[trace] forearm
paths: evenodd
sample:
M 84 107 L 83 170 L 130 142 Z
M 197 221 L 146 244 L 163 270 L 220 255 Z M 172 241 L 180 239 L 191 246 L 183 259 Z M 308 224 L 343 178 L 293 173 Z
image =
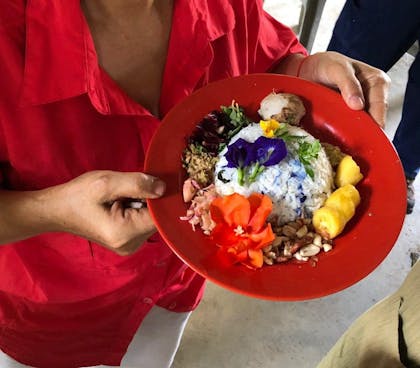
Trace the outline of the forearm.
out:
M 274 73 L 289 75 L 293 76 L 297 76 L 298 69 L 300 64 L 305 57 L 305 55 L 301 54 L 291 54 L 281 60 L 272 71 Z
M 47 232 L 56 230 L 53 219 L 54 211 L 51 207 L 52 199 L 54 188 L 48 188 L 48 189 L 36 191 L 10 191 L 0 190 L 0 244 L 4 244 L 21 240 Z

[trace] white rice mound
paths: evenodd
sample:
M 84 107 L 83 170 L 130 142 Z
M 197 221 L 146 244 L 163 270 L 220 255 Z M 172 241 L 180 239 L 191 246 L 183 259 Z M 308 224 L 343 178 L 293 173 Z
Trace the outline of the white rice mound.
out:
M 307 174 L 297 155 L 293 155 L 289 149 L 291 144 L 287 142 L 288 154 L 279 164 L 267 167 L 251 185 L 239 185 L 236 168 L 226 168 L 227 162 L 225 156 L 227 148 L 221 151 L 215 169 L 215 185 L 217 193 L 223 196 L 229 195 L 235 192 L 245 196 L 248 196 L 255 192 L 265 194 L 273 200 L 273 210 L 269 220 L 280 225 L 301 217 L 312 217 L 312 212 L 321 207 L 333 189 L 333 171 L 331 165 L 323 148 L 319 151 L 318 158 L 310 162 L 315 175 L 313 179 Z M 230 144 L 241 138 L 251 143 L 258 139 L 264 133 L 258 124 L 251 124 L 232 137 Z M 288 126 L 289 134 L 304 136 L 306 141 L 312 142 L 316 139 L 303 129 L 295 126 Z M 223 179 L 230 181 L 225 183 L 218 178 L 220 171 Z M 290 143 L 296 146 L 297 143 Z

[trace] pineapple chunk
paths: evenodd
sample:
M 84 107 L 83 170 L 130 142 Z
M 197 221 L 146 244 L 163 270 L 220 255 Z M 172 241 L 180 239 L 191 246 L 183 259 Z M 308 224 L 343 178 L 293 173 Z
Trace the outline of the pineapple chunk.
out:
M 332 239 L 339 235 L 343 230 L 348 221 L 354 216 L 356 208 L 360 202 L 360 196 L 358 191 L 352 184 L 348 184 L 340 188 L 339 188 L 332 193 L 325 202 L 324 206 L 314 212 L 312 221 L 316 232 L 325 238 Z
M 315 229 L 321 236 L 327 239 L 333 239 L 342 232 L 345 226 L 346 222 L 341 212 L 334 208 L 324 206 L 314 212 L 312 221 Z
M 335 183 L 337 187 L 341 187 L 347 184 L 355 185 L 361 181 L 363 177 L 360 171 L 360 168 L 350 155 L 346 155 L 341 161 L 338 166 L 335 178 Z
M 349 221 L 355 213 L 355 205 L 352 199 L 343 192 L 337 190 L 331 194 L 325 202 L 324 206 L 336 209 L 338 211 L 343 215 L 345 222 Z
M 337 189 L 335 192 L 342 193 L 346 196 L 354 203 L 355 207 L 357 207 L 360 203 L 361 198 L 359 192 L 355 187 L 355 186 L 351 184 L 347 184 Z

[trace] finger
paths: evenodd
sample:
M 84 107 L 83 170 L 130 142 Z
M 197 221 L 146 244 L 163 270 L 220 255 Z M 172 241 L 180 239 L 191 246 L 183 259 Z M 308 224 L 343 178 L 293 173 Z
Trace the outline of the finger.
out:
M 153 220 L 148 209 L 146 208 L 139 209 L 129 208 L 125 208 L 121 202 L 117 201 L 112 204 L 112 205 L 109 211 L 112 223 L 121 228 L 125 228 L 122 231 L 129 237 L 136 237 L 142 234 L 154 231 L 156 230 Z
M 355 70 L 350 62 L 346 62 L 344 63 L 336 64 L 334 68 L 331 69 L 331 81 L 335 83 L 341 94 L 344 100 L 349 107 L 354 110 L 362 110 L 365 106 L 365 101 L 363 91 L 361 84 L 358 79 Z
M 153 198 L 158 198 L 164 194 L 166 187 L 165 183 L 161 180 L 155 177 L 142 173 L 106 171 L 108 172 L 101 173 L 101 175 L 98 179 L 99 183 L 99 187 L 103 186 L 102 197 L 104 202 L 111 202 L 128 198 L 136 199 Z
M 385 126 L 386 116 L 388 108 L 388 95 L 390 82 L 390 78 L 384 72 L 376 70 L 374 74 L 371 68 L 360 65 L 360 78 L 363 90 L 367 99 L 367 104 L 366 108 L 368 112 L 372 117 L 382 128 Z
M 121 202 L 115 201 L 107 211 L 108 215 L 104 222 L 106 226 L 102 235 L 102 239 L 101 244 L 105 245 L 107 248 L 115 250 L 124 248 L 131 249 L 131 247 L 127 244 L 137 244 L 137 248 L 139 246 L 151 236 L 156 230 L 155 226 L 149 212 L 146 208 L 140 210 L 124 208 Z
M 135 209 L 129 209 L 125 211 L 125 214 L 133 224 L 133 229 L 140 234 L 155 232 L 156 228 L 153 220 L 148 209 L 144 208 L 139 210 Z
M 368 109 L 367 111 L 378 124 L 381 128 L 385 127 L 386 118 L 388 107 L 388 103 L 383 101 L 371 101 L 369 104 Z

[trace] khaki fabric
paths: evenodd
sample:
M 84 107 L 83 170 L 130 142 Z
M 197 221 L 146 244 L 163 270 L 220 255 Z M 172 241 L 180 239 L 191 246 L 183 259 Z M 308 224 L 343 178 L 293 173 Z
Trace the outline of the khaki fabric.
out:
M 400 288 L 393 294 L 375 305 L 357 319 L 316 368 L 379 368 L 420 367 L 420 262 L 417 262 Z
M 402 286 L 399 291 L 399 294 L 401 298 L 401 304 L 399 312 L 402 319 L 402 330 L 407 349 L 407 356 L 412 362 L 412 364 L 408 366 L 420 368 L 420 261 L 418 261 Z

